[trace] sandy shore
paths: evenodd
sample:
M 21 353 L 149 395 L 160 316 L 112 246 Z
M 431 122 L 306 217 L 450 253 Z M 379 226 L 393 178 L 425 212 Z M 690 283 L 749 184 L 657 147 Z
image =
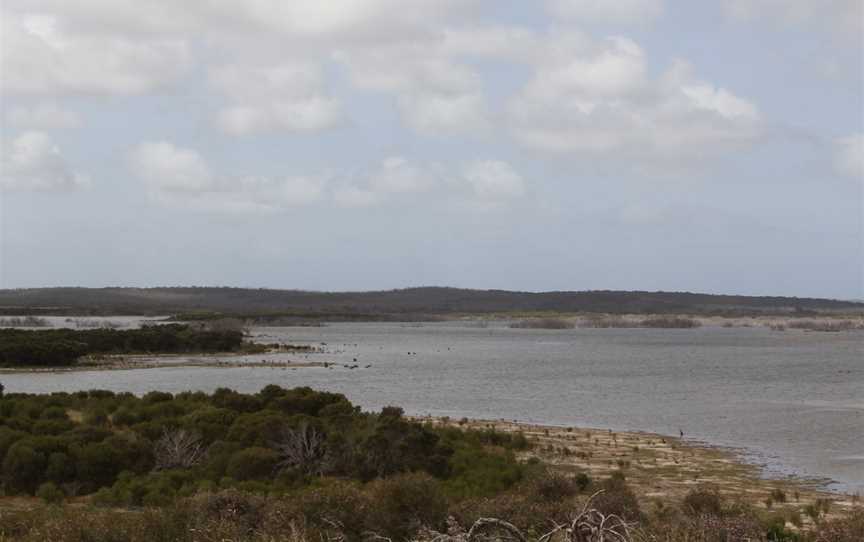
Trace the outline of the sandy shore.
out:
M 860 503 L 860 496 L 837 493 L 824 489 L 825 480 L 813 480 L 795 477 L 768 480 L 761 475 L 760 467 L 743 462 L 733 450 L 691 442 L 674 437 L 642 432 L 627 432 L 569 427 L 565 428 L 492 420 L 456 420 L 448 418 L 424 417 L 415 419 L 433 424 L 478 429 L 492 428 L 504 432 L 522 432 L 532 444 L 532 448 L 520 454 L 523 460 L 534 456 L 558 470 L 569 473 L 585 472 L 595 479 L 601 479 L 618 470 L 622 470 L 646 511 L 678 502 L 692 489 L 700 484 L 710 484 L 728 498 L 749 503 L 759 508 L 792 513 L 797 509 L 807 523 L 805 509 L 819 500 L 830 502 L 830 515 L 835 515 Z M 785 496 L 785 502 L 778 502 L 779 491 Z
M 140 355 L 106 356 L 101 358 L 87 360 L 72 366 L 64 367 L 22 367 L 0 368 L 0 374 L 37 373 L 52 373 L 123 370 L 168 368 L 185 367 L 214 368 L 239 368 L 243 367 L 290 368 L 327 367 L 342 364 L 336 364 L 332 362 L 319 362 L 283 360 L 238 361 L 237 358 L 249 356 L 246 354 L 220 354 L 194 355 L 183 354 L 177 355 Z

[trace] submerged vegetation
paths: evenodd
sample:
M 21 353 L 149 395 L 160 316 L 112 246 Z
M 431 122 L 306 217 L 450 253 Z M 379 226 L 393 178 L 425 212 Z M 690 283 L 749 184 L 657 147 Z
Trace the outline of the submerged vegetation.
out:
M 33 330 L 11 329 L 0 329 L 0 366 L 13 367 L 67 366 L 75 364 L 80 357 L 90 355 L 144 353 L 230 352 L 239 350 L 244 343 L 244 333 L 235 329 L 213 329 L 197 326 L 171 324 L 144 326 L 138 329 L 121 330 L 100 328 L 79 330 L 65 329 Z
M 541 317 L 524 319 L 510 324 L 510 328 L 545 329 L 571 329 L 576 327 L 585 328 L 651 328 L 674 329 L 689 329 L 701 327 L 701 321 L 692 317 L 673 315 L 655 315 L 644 317 L 603 314 L 589 314 L 580 316 L 577 320 L 572 319 L 549 317 Z
M 511 323 L 509 327 L 515 329 L 519 328 L 532 329 L 571 329 L 575 327 L 575 324 L 571 321 L 559 318 L 536 318 L 532 319 L 527 319 Z
M 0 318 L 0 327 L 46 327 L 50 324 L 47 319 L 30 315 L 26 316 L 20 317 L 6 317 Z

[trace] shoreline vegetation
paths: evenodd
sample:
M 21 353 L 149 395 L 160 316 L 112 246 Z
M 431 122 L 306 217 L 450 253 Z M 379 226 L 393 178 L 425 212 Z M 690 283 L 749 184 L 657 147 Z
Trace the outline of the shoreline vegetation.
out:
M 176 368 L 186 367 L 223 369 L 240 368 L 260 368 L 291 369 L 320 367 L 324 368 L 337 367 L 353 368 L 353 365 L 325 361 L 267 360 L 268 359 L 238 361 L 237 358 L 246 358 L 248 354 L 226 353 L 193 353 L 185 355 L 174 354 L 120 355 L 101 356 L 81 359 L 75 365 L 63 366 L 15 367 L 0 366 L 0 374 L 85 372 Z M 277 352 L 269 350 L 255 353 L 271 354 Z
M 258 343 L 247 340 L 248 332 L 238 320 L 218 320 L 201 324 L 149 324 L 133 329 L 120 330 L 108 327 L 78 329 L 58 328 L 41 330 L 6 328 L 0 329 L 0 368 L 101 368 L 106 369 L 131 368 L 136 359 L 138 368 L 166 366 L 171 364 L 158 362 L 159 356 L 180 354 L 193 355 L 242 355 L 272 353 L 317 353 L 321 348 L 309 345 L 295 345 L 276 343 Z M 223 366 L 232 362 L 211 358 L 197 360 L 187 359 L 176 363 L 184 365 Z
M 556 527 L 580 520 L 596 527 L 601 517 L 610 530 L 604 541 L 720 542 L 725 541 L 852 542 L 864 535 L 864 516 L 859 497 L 822 491 L 816 481 L 796 479 L 770 480 L 759 478 L 757 468 L 737 461 L 732 452 L 654 434 L 463 419 L 406 417 L 398 407 L 386 407 L 378 412 L 362 412 L 340 394 L 267 386 L 255 395 L 221 389 L 212 394 L 151 392 L 141 396 L 100 391 L 40 395 L 8 394 L 0 397 L 0 478 L 5 496 L 0 497 L 0 541 L 208 541 L 212 540 L 313 542 L 317 540 L 467 542 L 469 529 L 491 529 L 484 540 L 504 540 L 519 533 L 526 542 L 596 542 L 601 538 L 574 538 Z

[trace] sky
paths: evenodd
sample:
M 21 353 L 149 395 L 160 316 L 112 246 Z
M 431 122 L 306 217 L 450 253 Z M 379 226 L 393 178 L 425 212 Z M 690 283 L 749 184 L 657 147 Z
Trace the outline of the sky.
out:
M 864 298 L 864 0 L 534 0 L 184 0 L 2 0 L 0 18 L 0 287 L 211 285 L 327 290 L 367 290 L 429 285 L 538 291 L 610 289 Z

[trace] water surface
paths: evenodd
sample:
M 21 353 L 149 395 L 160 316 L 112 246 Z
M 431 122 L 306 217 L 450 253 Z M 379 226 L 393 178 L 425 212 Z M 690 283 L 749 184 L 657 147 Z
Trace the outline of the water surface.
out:
M 369 410 L 390 404 L 403 406 L 408 413 L 507 419 L 550 424 L 647 431 L 676 435 L 682 430 L 687 438 L 739 448 L 773 475 L 795 474 L 834 480 L 833 488 L 864 493 L 864 333 L 815 333 L 800 331 L 777 332 L 762 328 L 703 328 L 691 330 L 617 329 L 531 330 L 450 322 L 430 324 L 368 323 L 329 324 L 325 327 L 256 328 L 253 333 L 260 341 L 326 345 L 326 354 L 282 356 L 297 360 L 333 361 L 358 368 L 181 368 L 48 374 L 13 374 L 0 376 L 8 391 L 43 392 L 99 388 L 141 393 L 154 389 L 170 391 L 205 390 L 227 387 L 251 393 L 272 382 L 286 387 L 304 385 L 345 393 L 351 400 Z

